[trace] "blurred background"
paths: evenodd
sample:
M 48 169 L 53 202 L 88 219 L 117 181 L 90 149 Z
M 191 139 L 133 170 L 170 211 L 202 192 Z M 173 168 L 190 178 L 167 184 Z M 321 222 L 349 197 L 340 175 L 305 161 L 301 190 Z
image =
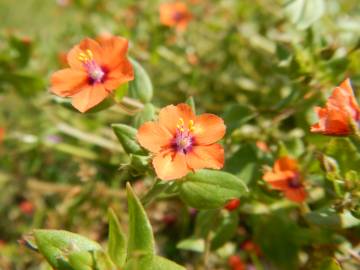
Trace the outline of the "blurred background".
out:
M 266 269 L 311 269 L 317 259 L 336 252 L 339 244 L 358 246 L 360 237 L 359 223 L 333 230 L 321 229 L 310 232 L 301 229 L 303 220 L 291 222 L 285 218 L 294 208 L 285 206 L 286 215 L 269 218 L 261 213 L 280 196 L 269 193 L 261 182 L 262 165 L 271 165 L 280 146 L 284 146 L 294 156 L 300 158 L 316 194 L 311 195 L 312 202 L 319 205 L 328 203 L 325 178 L 315 153 L 328 145 L 330 139 L 309 134 L 309 126 L 317 120 L 312 107 L 323 104 L 332 89 L 349 75 L 358 96 L 360 87 L 360 6 L 358 0 L 184 0 L 193 17 L 186 29 L 181 31 L 162 25 L 159 19 L 159 5 L 167 1 L 147 0 L 30 0 L 22 1 L 0 0 L 0 129 L 4 129 L 4 137 L 0 145 L 0 269 L 49 269 L 39 256 L 18 243 L 22 236 L 35 228 L 51 228 L 71 230 L 102 242 L 106 241 L 107 233 L 106 209 L 109 205 L 115 208 L 124 224 L 127 218 L 123 187 L 125 181 L 131 180 L 139 194 L 152 183 L 128 165 L 130 161 L 110 128 L 111 123 L 136 123 L 137 114 L 142 107 L 137 104 L 118 104 L 97 113 L 80 114 L 49 93 L 49 75 L 66 64 L 66 52 L 84 37 L 94 37 L 104 34 L 120 35 L 130 40 L 129 55 L 142 64 L 149 74 L 153 84 L 154 92 L 151 103 L 158 107 L 183 102 L 190 96 L 194 97 L 198 113 L 206 111 L 220 115 L 225 119 L 228 129 L 225 145 L 227 156 L 225 170 L 238 175 L 247 182 L 252 192 L 239 211 L 240 220 L 228 244 L 211 259 L 215 269 L 230 269 L 226 259 L 230 254 L 241 252 L 248 264 L 254 266 L 258 256 Z M 193 269 L 197 259 L 196 242 L 177 248 L 179 242 L 193 235 L 196 226 L 194 211 L 173 198 L 152 204 L 148 210 L 155 232 L 160 253 Z M 347 170 L 358 170 L 360 159 L 352 152 L 346 152 L 339 163 Z M 242 248 L 246 240 L 256 241 L 262 247 L 262 255 L 253 256 Z M 344 259 L 345 269 L 358 269 L 358 264 Z M 274 246 L 261 242 L 262 231 Z M 335 150 L 328 155 L 339 156 Z M 274 232 L 274 227 L 278 228 L 282 233 Z

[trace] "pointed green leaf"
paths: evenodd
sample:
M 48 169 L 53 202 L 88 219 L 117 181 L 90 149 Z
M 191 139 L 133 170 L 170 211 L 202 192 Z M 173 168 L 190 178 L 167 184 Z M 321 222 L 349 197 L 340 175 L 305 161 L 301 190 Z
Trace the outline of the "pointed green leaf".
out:
M 126 247 L 126 238 L 121 228 L 121 226 L 114 211 L 110 208 L 108 212 L 109 230 L 108 251 L 109 255 L 112 260 L 118 267 L 122 267 L 124 265 L 126 258 L 127 254 Z
M 200 209 L 211 209 L 223 207 L 228 200 L 235 198 L 239 198 L 247 192 L 247 187 L 240 179 L 230 173 L 212 170 L 200 170 L 196 172 L 188 174 L 183 181 L 180 182 L 180 196 L 189 206 Z
M 128 250 L 128 257 L 137 254 L 154 254 L 154 241 L 151 224 L 141 203 L 132 189 L 129 183 L 127 185 L 127 191 L 129 218 L 129 227 Z
M 186 100 L 186 101 L 185 103 L 191 107 L 194 113 L 195 114 L 196 114 L 196 110 L 194 98 L 191 96 Z
M 140 154 L 140 155 L 145 153 L 143 149 L 141 147 L 137 142 L 136 137 L 137 130 L 127 125 L 123 124 L 112 124 L 112 127 L 118 139 L 125 151 L 129 154 Z
M 174 262 L 159 256 L 155 256 L 154 258 L 153 265 L 153 270 L 186 270 L 184 267 L 179 265 Z
M 129 91 L 131 96 L 137 99 L 138 99 L 144 103 L 147 103 L 151 101 L 153 94 L 153 88 L 152 83 L 149 76 L 143 67 L 136 60 L 132 59 L 130 59 L 131 64 L 133 65 L 135 77 L 133 81 L 129 82 Z
M 101 246 L 97 243 L 86 238 L 80 235 L 65 231 L 57 230 L 35 230 L 34 233 L 35 240 L 38 247 L 39 251 L 54 268 L 59 269 L 72 269 L 70 265 L 67 262 L 67 255 L 74 251 L 84 251 L 101 250 Z

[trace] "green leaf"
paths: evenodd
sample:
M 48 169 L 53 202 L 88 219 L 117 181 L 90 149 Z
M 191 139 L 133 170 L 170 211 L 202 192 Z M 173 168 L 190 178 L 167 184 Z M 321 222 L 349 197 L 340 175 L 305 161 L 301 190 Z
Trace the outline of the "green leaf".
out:
M 127 94 L 129 86 L 129 83 L 124 83 L 126 84 L 123 84 L 114 91 L 114 98 L 116 102 L 120 102 L 125 95 Z
M 130 61 L 132 64 L 134 69 L 134 73 L 135 77 L 133 81 L 129 82 L 129 88 L 130 96 L 134 97 L 134 98 L 138 99 L 144 103 L 147 103 L 151 101 L 153 94 L 153 88 L 152 83 L 149 77 L 149 76 L 143 67 L 135 60 L 131 58 L 130 57 Z
M 360 220 L 354 217 L 349 211 L 345 211 L 342 213 L 337 213 L 334 209 L 330 208 L 323 208 L 325 209 L 320 209 L 306 214 L 305 218 L 309 223 L 325 228 L 334 229 L 349 228 L 360 225 Z
M 136 129 L 124 124 L 112 124 L 112 127 L 118 139 L 125 151 L 129 154 L 137 154 L 141 155 L 145 154 L 144 150 L 141 147 L 137 142 L 136 137 L 137 130 Z
M 155 256 L 154 258 L 153 265 L 153 270 L 186 270 L 184 267 L 179 265 L 174 262 L 167 259 L 159 256 Z
M 235 212 L 230 213 L 226 212 L 221 221 L 220 225 L 219 225 L 214 233 L 214 236 L 211 242 L 211 250 L 215 250 L 221 247 L 235 235 L 238 227 L 238 220 L 239 222 L 238 214 Z
M 128 257 L 138 254 L 154 254 L 155 247 L 151 224 L 142 205 L 140 201 L 135 194 L 131 187 L 129 183 L 127 185 L 127 191 L 129 218 L 129 227 L 128 250 Z
M 254 118 L 256 115 L 248 106 L 237 104 L 227 107 L 222 117 L 224 121 L 227 128 L 227 134 L 231 134 L 234 130 Z
M 153 268 L 154 262 L 154 255 L 138 255 L 128 260 L 125 265 L 124 270 L 158 270 Z
M 137 128 L 139 128 L 143 123 L 154 120 L 155 118 L 155 107 L 150 103 L 146 103 L 148 104 L 145 104 L 143 109 L 134 117 L 134 126 Z
M 335 259 L 331 258 L 327 258 L 321 262 L 319 268 L 315 269 L 318 270 L 340 270 L 342 269 L 340 265 Z
M 246 193 L 247 189 L 246 185 L 238 178 L 232 174 L 220 171 L 210 170 L 200 170 L 196 172 L 188 174 L 183 181 L 180 182 L 180 196 L 189 206 L 200 209 L 211 209 L 223 207 L 228 200 L 240 197 Z
M 79 252 L 74 252 L 70 254 L 69 253 L 68 260 L 69 258 L 69 263 L 74 270 L 92 270 L 93 268 L 93 258 L 91 253 L 87 251 L 77 251 Z
M 285 3 L 285 11 L 287 15 L 291 22 L 295 24 L 298 28 L 302 30 L 307 28 L 311 26 L 315 22 L 322 17 L 325 12 L 325 4 L 324 0 L 290 0 Z
M 66 255 L 74 251 L 86 251 L 101 250 L 101 246 L 99 244 L 84 237 L 70 232 L 58 230 L 35 230 L 34 233 L 35 240 L 38 247 L 39 251 L 53 267 L 60 270 L 63 269 L 72 269 L 70 265 L 66 261 Z
M 191 251 L 202 253 L 205 249 L 205 242 L 203 238 L 189 238 L 181 241 L 177 244 L 177 248 L 179 249 Z
M 109 255 L 112 260 L 118 267 L 122 267 L 124 265 L 126 258 L 127 254 L 126 245 L 126 238 L 121 228 L 121 226 L 115 213 L 110 207 L 108 212 L 109 230 L 109 234 L 108 251 Z

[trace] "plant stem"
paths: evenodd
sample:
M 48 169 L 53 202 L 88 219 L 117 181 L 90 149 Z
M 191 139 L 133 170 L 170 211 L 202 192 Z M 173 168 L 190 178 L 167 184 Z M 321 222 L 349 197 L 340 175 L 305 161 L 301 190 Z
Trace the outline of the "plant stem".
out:
M 205 239 L 204 253 L 203 262 L 204 270 L 210 270 L 209 265 L 209 261 L 211 245 L 211 234 L 209 231 Z

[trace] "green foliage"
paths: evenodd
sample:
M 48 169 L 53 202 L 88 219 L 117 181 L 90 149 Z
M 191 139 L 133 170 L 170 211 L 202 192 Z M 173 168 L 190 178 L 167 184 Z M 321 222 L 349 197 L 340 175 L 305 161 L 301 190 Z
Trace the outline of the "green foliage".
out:
M 196 172 L 188 174 L 180 183 L 180 197 L 190 206 L 200 209 L 210 209 L 223 207 L 227 201 L 234 198 L 238 198 L 244 195 L 247 191 L 246 185 L 237 177 L 229 173 L 211 170 L 200 170 Z
M 153 88 L 152 83 L 149 77 L 149 76 L 145 70 L 136 60 L 132 59 L 131 58 L 131 62 L 133 66 L 134 70 L 134 80 L 129 83 L 129 92 L 130 96 L 131 96 L 138 99 L 144 103 L 147 103 L 151 101 L 153 94 Z
M 122 230 L 119 222 L 116 215 L 112 209 L 110 207 L 108 214 L 109 227 L 108 246 L 108 251 L 109 255 L 112 260 L 116 265 L 116 266 L 121 267 L 124 265 L 127 256 L 126 243 L 126 239 L 125 235 Z
M 144 150 L 141 147 L 137 142 L 136 139 L 136 135 L 137 131 L 134 127 L 128 126 L 124 124 L 112 124 L 112 127 L 116 135 L 124 149 L 128 154 L 144 154 Z

